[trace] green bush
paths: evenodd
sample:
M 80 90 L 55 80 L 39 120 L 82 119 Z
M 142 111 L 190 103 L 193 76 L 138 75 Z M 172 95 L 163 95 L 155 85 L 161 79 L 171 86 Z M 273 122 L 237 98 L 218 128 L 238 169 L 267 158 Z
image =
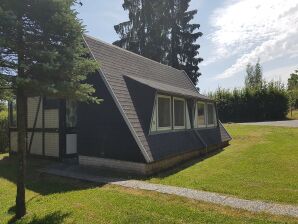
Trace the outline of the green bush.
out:
M 8 149 L 9 144 L 8 129 L 8 114 L 7 109 L 3 109 L 1 110 L 0 111 L 0 152 L 6 152 Z
M 248 88 L 238 89 L 233 90 L 219 89 L 214 93 L 209 94 L 211 97 L 216 100 L 217 104 L 218 111 L 219 117 L 222 122 L 251 122 L 255 121 L 278 120 L 285 119 L 288 112 L 289 104 L 289 98 L 286 89 L 279 83 L 271 82 L 269 83 L 265 83 L 259 88 L 252 89 Z

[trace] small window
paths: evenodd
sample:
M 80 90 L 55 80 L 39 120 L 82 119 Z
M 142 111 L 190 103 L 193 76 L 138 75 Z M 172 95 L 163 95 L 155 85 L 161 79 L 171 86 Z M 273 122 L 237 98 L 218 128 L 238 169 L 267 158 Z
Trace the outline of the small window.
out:
M 215 111 L 214 104 L 207 104 L 208 118 L 208 126 L 214 126 L 215 124 Z
M 158 96 L 158 102 L 157 109 L 158 113 L 157 115 L 158 125 L 157 129 L 160 130 L 169 130 L 172 128 L 171 117 L 171 97 L 167 96 Z
M 206 112 L 205 105 L 207 105 L 203 102 L 198 102 L 197 105 L 197 126 L 200 127 L 206 127 L 206 121 L 205 110 Z
M 184 129 L 185 127 L 185 100 L 181 98 L 174 98 L 174 103 L 173 108 L 174 108 L 173 112 L 174 118 L 174 128 L 177 129 Z
M 71 100 L 67 100 L 66 103 L 66 124 L 67 128 L 73 128 L 77 126 L 77 103 L 75 101 Z
M 16 100 L 14 100 L 10 102 L 9 105 L 9 119 L 10 127 L 17 127 L 17 115 Z

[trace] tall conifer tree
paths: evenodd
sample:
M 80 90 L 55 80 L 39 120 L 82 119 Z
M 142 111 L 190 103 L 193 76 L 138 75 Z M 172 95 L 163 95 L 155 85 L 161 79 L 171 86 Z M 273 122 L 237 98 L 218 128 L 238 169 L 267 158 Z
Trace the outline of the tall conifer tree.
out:
M 169 3 L 169 8 L 168 12 L 170 13 L 168 17 L 170 20 L 169 25 L 171 45 L 169 51 L 168 60 L 168 64 L 176 68 L 184 70 L 188 75 L 194 84 L 196 84 L 200 75 L 198 64 L 204 59 L 198 57 L 200 45 L 196 43 L 197 39 L 202 36 L 202 33 L 198 31 L 201 25 L 197 24 L 190 24 L 191 21 L 197 13 L 197 10 L 188 11 L 189 5 L 191 0 L 167 0 Z
M 196 44 L 197 39 L 203 34 L 198 31 L 201 25 L 197 24 L 191 24 L 191 21 L 197 12 L 196 10 L 188 11 L 190 0 L 124 0 L 123 8 L 129 12 L 129 21 L 121 23 L 115 26 L 115 30 L 121 39 L 114 42 L 114 44 L 138 54 L 162 63 L 169 65 L 178 69 L 185 70 L 192 82 L 196 84 L 200 75 L 198 64 L 203 60 L 198 56 L 200 45 Z

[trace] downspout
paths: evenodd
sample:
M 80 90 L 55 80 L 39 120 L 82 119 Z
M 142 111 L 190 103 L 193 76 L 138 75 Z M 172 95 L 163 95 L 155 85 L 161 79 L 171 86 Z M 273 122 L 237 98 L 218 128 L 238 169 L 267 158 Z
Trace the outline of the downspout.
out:
M 203 144 L 204 145 L 205 153 L 209 152 L 208 151 L 208 146 L 201 136 L 197 130 L 195 130 L 195 133 L 196 135 Z

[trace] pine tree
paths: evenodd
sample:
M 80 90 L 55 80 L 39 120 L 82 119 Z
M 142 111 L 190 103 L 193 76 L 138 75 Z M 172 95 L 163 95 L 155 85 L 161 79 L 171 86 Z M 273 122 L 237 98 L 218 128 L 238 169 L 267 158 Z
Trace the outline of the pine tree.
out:
M 65 97 L 85 101 L 99 102 L 100 101 L 92 96 L 94 90 L 92 86 L 82 83 L 86 78 L 87 74 L 94 72 L 97 67 L 96 63 L 87 57 L 87 49 L 84 47 L 82 39 L 83 27 L 80 21 L 76 17 L 76 12 L 71 8 L 76 0 L 21 0 L 2 0 L 0 8 L 0 76 L 4 83 L 14 89 L 17 101 L 17 119 L 18 141 L 18 170 L 17 185 L 16 208 L 16 218 L 18 219 L 26 214 L 25 199 L 25 192 L 26 134 L 26 115 L 27 111 L 26 104 L 28 94 L 45 95 L 57 97 Z
M 171 66 L 175 68 L 185 70 L 192 81 L 196 84 L 200 75 L 198 64 L 203 60 L 198 57 L 200 45 L 196 44 L 197 39 L 203 34 L 197 31 L 201 25 L 197 24 L 191 24 L 190 22 L 194 17 L 197 12 L 196 10 L 188 11 L 190 0 L 124 0 L 123 8 L 129 12 L 129 21 L 121 23 L 115 26 L 115 30 L 121 39 L 114 42 L 114 44 L 121 47 L 143 56 Z
M 169 57 L 169 65 L 175 68 L 184 70 L 188 75 L 194 84 L 196 84 L 200 75 L 198 64 L 204 59 L 198 57 L 200 45 L 196 43 L 197 39 L 202 36 L 202 33 L 198 31 L 201 25 L 197 24 L 191 24 L 190 22 L 195 17 L 193 16 L 197 14 L 197 10 L 188 11 L 190 0 L 168 0 L 169 4 L 170 20 L 169 24 L 170 32 L 171 45 Z

